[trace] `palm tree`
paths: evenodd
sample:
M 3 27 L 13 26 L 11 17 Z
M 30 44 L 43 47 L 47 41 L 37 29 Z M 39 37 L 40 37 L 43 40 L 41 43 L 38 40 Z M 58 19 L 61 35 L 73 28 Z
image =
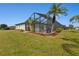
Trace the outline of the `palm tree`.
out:
M 32 25 L 33 21 L 30 17 L 28 20 L 28 22 L 30 31 L 32 31 Z
M 75 15 L 77 16 L 74 16 L 70 18 L 70 22 L 74 23 L 75 22 L 79 22 L 79 15 Z
M 79 15 L 74 15 L 76 16 L 72 16 L 70 19 L 70 21 L 73 25 L 73 23 L 78 22 L 79 24 Z
M 56 21 L 56 16 L 65 15 L 66 17 L 67 13 L 66 14 L 67 10 L 67 9 L 63 7 L 62 8 L 62 4 L 55 4 L 55 3 L 51 6 L 53 7 L 49 10 L 48 14 L 52 15 L 50 14 L 54 15 L 53 16 L 51 23 L 52 25 L 51 29 L 51 33 L 55 33 L 56 31 L 56 25 L 55 27 Z
M 35 20 L 34 20 L 30 18 L 29 17 L 28 22 L 30 31 L 31 31 L 35 32 L 35 25 L 37 22 L 36 18 Z

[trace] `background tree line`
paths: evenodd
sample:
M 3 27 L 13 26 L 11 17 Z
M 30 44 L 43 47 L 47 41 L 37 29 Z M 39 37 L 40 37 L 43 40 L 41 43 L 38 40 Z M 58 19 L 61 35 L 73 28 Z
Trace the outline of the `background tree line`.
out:
M 0 30 L 14 30 L 15 28 L 15 26 L 9 26 L 6 24 L 0 24 Z

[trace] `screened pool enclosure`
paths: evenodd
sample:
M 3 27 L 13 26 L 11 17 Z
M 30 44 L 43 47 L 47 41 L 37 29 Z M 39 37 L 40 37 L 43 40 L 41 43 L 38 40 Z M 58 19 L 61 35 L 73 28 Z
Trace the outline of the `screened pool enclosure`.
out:
M 34 13 L 24 22 L 16 24 L 16 29 L 20 29 L 25 31 L 38 32 L 51 33 L 52 19 L 52 17 L 50 17 L 46 14 L 36 13 Z M 56 26 L 61 26 L 62 28 L 63 25 L 56 21 Z M 29 22 L 29 20 L 30 20 L 30 21 Z

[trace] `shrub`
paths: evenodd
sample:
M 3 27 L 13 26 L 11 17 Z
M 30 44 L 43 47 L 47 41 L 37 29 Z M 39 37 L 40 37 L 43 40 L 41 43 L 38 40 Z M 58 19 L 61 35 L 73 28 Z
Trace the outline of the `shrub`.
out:
M 21 32 L 25 31 L 21 29 L 20 32 Z
M 25 30 L 19 29 L 15 29 L 16 31 L 23 32 Z
M 58 33 L 62 31 L 62 28 L 57 28 L 56 31 Z
M 3 29 L 5 30 L 9 30 L 11 28 L 7 27 L 5 28 Z

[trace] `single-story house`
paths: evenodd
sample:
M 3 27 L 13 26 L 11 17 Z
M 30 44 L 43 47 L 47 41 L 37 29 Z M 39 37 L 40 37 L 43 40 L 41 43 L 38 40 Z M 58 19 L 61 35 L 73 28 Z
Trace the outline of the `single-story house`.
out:
M 25 27 L 25 23 L 24 22 L 22 23 L 16 24 L 16 29 L 26 30 Z
M 32 28 L 34 32 L 41 32 L 50 33 L 51 31 L 51 19 L 50 17 L 48 21 L 47 18 L 48 20 L 47 15 L 38 13 L 33 13 L 35 14 L 31 14 L 33 15 L 29 18 L 33 18 L 31 19 L 38 21 L 32 25 Z M 16 29 L 18 29 L 26 31 L 30 31 L 30 30 L 29 26 L 30 27 L 27 19 L 25 22 L 20 23 L 16 24 Z M 60 23 L 56 22 L 56 25 L 61 26 L 62 26 Z M 39 17 L 38 18 L 38 16 L 39 16 Z
M 46 24 L 42 23 L 41 24 L 37 23 L 34 23 L 36 24 L 32 26 L 32 30 L 33 28 L 35 32 L 46 32 Z M 24 23 L 20 23 L 16 24 L 16 29 L 19 30 L 30 31 L 29 26 L 30 25 L 26 22 L 22 22 Z M 35 27 L 35 28 L 34 29 L 34 27 Z

